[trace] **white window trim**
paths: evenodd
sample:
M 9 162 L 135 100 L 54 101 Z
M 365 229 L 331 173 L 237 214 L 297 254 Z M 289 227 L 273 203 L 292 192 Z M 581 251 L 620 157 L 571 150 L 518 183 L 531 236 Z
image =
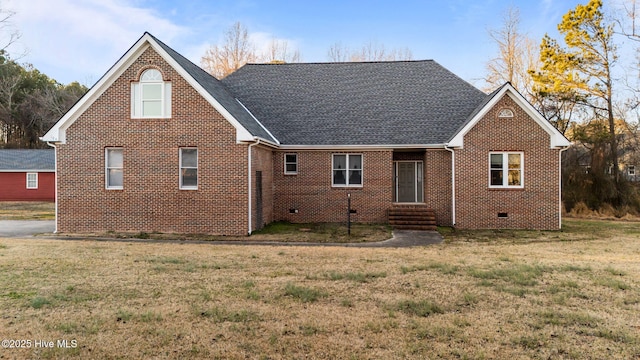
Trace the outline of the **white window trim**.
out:
M 333 153 L 331 159 L 331 172 L 330 174 L 332 187 L 341 188 L 362 188 L 364 181 L 364 157 L 362 153 Z M 360 168 L 361 175 L 360 184 L 349 184 L 349 156 L 360 156 L 361 160 L 361 170 Z M 334 157 L 342 155 L 346 156 L 346 167 L 345 180 L 346 184 L 334 184 L 334 170 L 338 170 L 334 168 Z
M 39 174 L 36 172 L 28 172 L 30 173 L 26 173 L 26 189 L 38 189 L 38 180 Z M 34 176 L 35 178 L 33 182 L 36 184 L 34 186 L 30 186 L 30 181 L 29 177 L 31 176 Z
M 524 152 L 518 151 L 493 151 L 489 152 L 488 159 L 488 182 L 489 188 L 498 189 L 513 189 L 524 188 L 525 178 L 525 165 Z M 520 155 L 520 185 L 508 185 L 508 154 L 516 154 Z M 503 157 L 503 169 L 502 167 L 503 175 L 503 185 L 491 185 L 491 156 L 496 154 L 501 154 Z
M 179 179 L 179 190 L 198 190 L 199 182 L 200 184 L 199 177 L 199 152 L 197 147 L 179 147 L 179 171 L 178 175 Z M 189 150 L 194 148 L 196 151 L 196 167 L 186 167 L 182 166 L 182 150 Z M 187 186 L 183 185 L 183 181 L 182 172 L 183 169 L 193 169 L 196 169 L 196 186 Z
M 148 119 L 171 118 L 171 82 L 160 80 L 158 81 L 139 81 L 131 83 L 131 118 L 140 119 Z M 160 108 L 161 112 L 159 116 L 145 116 L 143 113 L 143 92 L 142 87 L 147 84 L 159 84 L 161 89 L 160 102 Z M 144 72 L 151 70 L 160 71 L 156 69 L 148 69 Z
M 124 151 L 122 147 L 106 147 L 105 150 L 104 155 L 105 177 L 105 189 L 110 190 L 122 190 L 124 183 Z M 108 155 L 110 150 L 121 150 L 123 155 L 123 167 L 109 167 L 109 159 Z M 123 172 L 123 185 L 119 186 L 114 186 L 109 184 L 109 169 L 121 169 Z
M 514 113 L 511 109 L 507 108 L 504 108 L 500 110 L 498 116 L 500 118 L 512 118 L 514 117 Z
M 284 174 L 287 175 L 297 175 L 298 173 L 298 154 L 296 153 L 285 153 L 284 156 Z M 287 165 L 289 165 L 290 164 L 295 164 L 296 171 L 287 171 Z M 295 156 L 295 162 L 287 162 L 287 156 Z
M 629 165 L 628 168 L 628 175 L 631 176 L 635 176 L 636 174 L 636 172 L 635 165 Z

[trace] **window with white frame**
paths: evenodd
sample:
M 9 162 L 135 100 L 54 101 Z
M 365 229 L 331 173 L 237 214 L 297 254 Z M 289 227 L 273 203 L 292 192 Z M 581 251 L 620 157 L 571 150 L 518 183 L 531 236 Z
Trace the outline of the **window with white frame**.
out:
M 105 189 L 123 189 L 123 148 L 105 148 Z
M 163 81 L 162 75 L 160 71 L 156 69 L 147 69 L 142 74 L 139 82 L 132 82 L 131 89 L 131 114 L 132 118 L 167 118 L 171 117 L 171 83 L 167 81 Z
M 636 175 L 635 166 L 636 165 L 629 165 L 628 168 L 628 175 L 630 176 L 634 176 Z
M 197 190 L 198 186 L 198 152 L 197 148 L 180 148 L 179 159 L 180 165 L 179 188 L 185 190 Z
M 489 186 L 495 188 L 523 188 L 523 172 L 524 168 L 522 152 L 490 152 L 489 157 L 490 166 L 489 173 Z
M 290 153 L 284 155 L 284 174 L 287 175 L 294 175 L 298 173 L 298 157 L 296 153 Z
M 361 154 L 333 154 L 332 163 L 332 186 L 337 187 L 362 187 L 362 165 L 363 163 Z
M 500 110 L 498 116 L 500 118 L 513 118 L 514 116 L 513 110 L 505 108 Z
M 37 189 L 38 187 L 38 173 L 27 173 L 26 176 L 26 188 L 29 189 Z

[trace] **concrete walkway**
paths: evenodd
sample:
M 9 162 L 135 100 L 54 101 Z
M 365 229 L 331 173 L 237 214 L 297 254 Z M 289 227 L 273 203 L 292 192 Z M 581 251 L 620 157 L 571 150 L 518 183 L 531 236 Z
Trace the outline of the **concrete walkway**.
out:
M 383 247 L 393 248 L 423 246 L 441 243 L 444 239 L 438 232 L 434 231 L 399 230 L 393 231 L 393 238 L 379 242 L 353 243 L 320 243 L 298 242 L 259 241 L 247 240 L 221 240 L 217 241 L 205 240 L 165 240 L 143 239 L 128 238 L 124 239 L 100 237 L 68 237 L 63 235 L 57 236 L 52 232 L 55 230 L 55 222 L 48 220 L 27 220 L 23 221 L 13 220 L 0 220 L 0 237 L 10 238 L 23 237 L 30 237 L 37 235 L 41 238 L 64 240 L 84 240 L 128 242 L 182 243 L 220 245 L 240 245 L 287 246 L 329 246 L 378 248 Z
M 343 247 L 368 248 L 394 248 L 424 246 L 442 243 L 443 238 L 437 231 L 415 231 L 403 230 L 401 231 L 394 231 L 391 239 L 378 242 L 344 243 L 325 243 L 303 242 L 287 242 L 252 240 L 183 240 L 120 238 L 69 236 L 60 235 L 44 236 L 42 238 L 62 240 L 91 241 L 130 242 L 149 243 L 202 244 L 212 245 L 257 246 L 299 246 L 316 247 L 320 246 Z
M 381 242 L 369 243 L 359 243 L 347 244 L 347 246 L 362 247 L 406 247 L 423 246 L 442 243 L 443 239 L 442 235 L 436 231 L 405 230 L 394 230 L 392 238 Z
M 0 237 L 29 237 L 38 234 L 51 234 L 52 236 L 55 229 L 55 220 L 0 220 Z

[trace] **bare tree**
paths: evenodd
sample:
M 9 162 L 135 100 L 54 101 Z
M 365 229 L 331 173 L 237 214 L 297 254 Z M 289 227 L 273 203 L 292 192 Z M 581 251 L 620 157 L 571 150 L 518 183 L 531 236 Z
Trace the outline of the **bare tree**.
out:
M 338 42 L 332 45 L 328 51 L 328 55 L 329 61 L 336 62 L 343 62 L 350 61 L 354 62 L 371 61 L 391 61 L 412 60 L 412 52 L 407 48 L 394 48 L 389 50 L 382 44 L 370 41 L 370 42 L 363 44 L 359 50 L 350 50 Z
M 224 77 L 238 69 L 247 63 L 270 62 L 274 63 L 299 62 L 301 57 L 300 52 L 296 49 L 291 48 L 288 41 L 279 39 L 272 39 L 262 54 L 258 52 L 255 45 L 251 40 L 247 28 L 239 22 L 235 22 L 230 29 L 225 32 L 224 44 L 220 45 L 212 45 L 201 59 L 201 64 L 204 69 L 212 75 L 219 79 Z
M 0 8 L 0 34 L 1 38 L 0 47 L 0 54 L 6 57 L 7 51 L 9 47 L 20 39 L 21 33 L 15 28 L 13 23 L 11 19 L 15 14 L 16 12 Z M 19 56 L 13 56 L 14 59 L 21 57 Z
M 300 62 L 301 56 L 299 50 L 295 49 L 290 49 L 288 41 L 279 39 L 272 39 L 269 44 L 266 51 L 262 55 L 259 60 L 262 62 L 275 63 L 287 63 Z
M 631 39 L 636 41 L 640 41 L 640 33 L 638 29 L 639 24 L 640 8 L 637 3 L 637 0 L 625 0 L 620 2 L 619 9 L 623 14 L 615 20 L 617 22 L 621 30 L 621 34 Z
M 257 60 L 255 48 L 249 39 L 247 28 L 237 21 L 225 34 L 224 45 L 215 45 L 206 50 L 205 54 L 201 59 L 201 64 L 205 70 L 217 78 L 222 78 L 241 67 L 248 62 L 253 62 Z
M 330 46 L 327 54 L 328 56 L 328 60 L 332 62 L 346 62 L 350 59 L 349 55 L 349 51 L 341 42 L 337 42 Z
M 519 29 L 520 23 L 520 13 L 517 7 L 510 6 L 503 14 L 503 26 L 498 29 L 488 29 L 489 37 L 498 45 L 498 55 L 494 58 L 488 61 L 486 65 L 487 73 L 485 80 L 487 84 L 487 90 L 492 90 L 500 86 L 506 82 L 510 82 L 516 89 L 531 100 L 533 83 L 529 70 L 536 70 L 539 68 L 538 51 L 535 42 L 525 34 L 521 33 Z

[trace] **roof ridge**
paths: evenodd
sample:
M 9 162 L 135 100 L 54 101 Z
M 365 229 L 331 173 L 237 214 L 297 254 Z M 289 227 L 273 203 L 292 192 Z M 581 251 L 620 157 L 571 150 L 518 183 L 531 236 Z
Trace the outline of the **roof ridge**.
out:
M 418 60 L 382 60 L 374 61 L 376 60 L 368 61 L 331 61 L 325 62 L 321 61 L 303 62 L 277 62 L 257 63 L 259 62 L 251 63 L 246 63 L 245 66 L 248 65 L 254 66 L 255 65 L 264 65 L 268 66 L 279 65 L 285 66 L 286 65 L 332 65 L 373 64 L 382 64 L 405 63 L 432 62 L 437 62 L 433 59 L 422 59 Z

